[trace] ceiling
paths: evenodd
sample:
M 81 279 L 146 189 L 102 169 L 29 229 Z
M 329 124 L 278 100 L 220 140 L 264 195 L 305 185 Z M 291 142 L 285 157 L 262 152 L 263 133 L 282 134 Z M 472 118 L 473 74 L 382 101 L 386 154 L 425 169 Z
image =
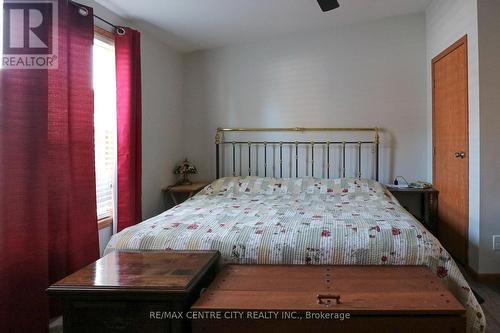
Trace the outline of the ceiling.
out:
M 97 2 L 127 19 L 137 22 L 140 27 L 150 27 L 166 42 L 181 51 L 186 52 L 217 47 L 235 43 L 252 41 L 274 35 L 304 31 L 324 29 L 347 24 L 424 11 L 431 0 L 340 0 L 341 7 L 331 12 L 323 13 L 320 9 L 316 0 L 139 0 L 96 0 Z

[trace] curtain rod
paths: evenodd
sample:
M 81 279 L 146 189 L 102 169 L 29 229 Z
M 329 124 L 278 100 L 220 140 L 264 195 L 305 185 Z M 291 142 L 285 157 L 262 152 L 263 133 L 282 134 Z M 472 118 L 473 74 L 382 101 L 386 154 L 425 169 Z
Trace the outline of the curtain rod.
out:
M 117 26 L 106 20 L 102 18 L 97 15 L 93 14 L 93 17 L 96 18 L 114 28 L 115 28 L 117 34 L 120 35 L 125 35 L 125 30 L 122 26 Z M 79 8 L 79 14 L 83 16 L 87 16 L 89 13 L 88 9 L 84 6 L 78 3 L 73 1 L 69 1 L 70 3 L 71 4 Z

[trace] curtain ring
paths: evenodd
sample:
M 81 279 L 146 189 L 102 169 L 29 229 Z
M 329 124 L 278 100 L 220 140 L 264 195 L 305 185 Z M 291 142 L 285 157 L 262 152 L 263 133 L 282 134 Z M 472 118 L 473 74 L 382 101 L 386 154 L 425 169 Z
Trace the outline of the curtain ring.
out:
M 78 12 L 80 15 L 85 17 L 88 16 L 89 12 L 87 8 L 83 7 L 79 7 L 78 10 Z
M 116 27 L 116 33 L 121 36 L 125 35 L 126 33 L 125 29 L 122 27 Z

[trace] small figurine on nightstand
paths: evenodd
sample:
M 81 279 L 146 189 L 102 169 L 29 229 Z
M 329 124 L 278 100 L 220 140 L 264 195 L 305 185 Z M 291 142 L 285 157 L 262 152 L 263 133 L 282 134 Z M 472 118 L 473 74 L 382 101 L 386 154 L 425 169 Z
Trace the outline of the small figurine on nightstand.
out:
M 174 174 L 178 174 L 182 175 L 182 180 L 177 183 L 179 185 L 190 185 L 193 183 L 189 180 L 188 175 L 191 174 L 197 174 L 198 172 L 196 167 L 186 158 L 185 160 L 176 166 L 174 170 Z

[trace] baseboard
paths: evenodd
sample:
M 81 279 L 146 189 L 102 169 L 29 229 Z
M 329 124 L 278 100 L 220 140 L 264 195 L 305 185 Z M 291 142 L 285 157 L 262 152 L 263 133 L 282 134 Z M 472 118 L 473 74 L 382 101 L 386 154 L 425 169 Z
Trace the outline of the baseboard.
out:
M 466 270 L 475 281 L 482 283 L 500 283 L 500 273 L 479 273 L 477 272 L 469 266 L 466 266 Z

